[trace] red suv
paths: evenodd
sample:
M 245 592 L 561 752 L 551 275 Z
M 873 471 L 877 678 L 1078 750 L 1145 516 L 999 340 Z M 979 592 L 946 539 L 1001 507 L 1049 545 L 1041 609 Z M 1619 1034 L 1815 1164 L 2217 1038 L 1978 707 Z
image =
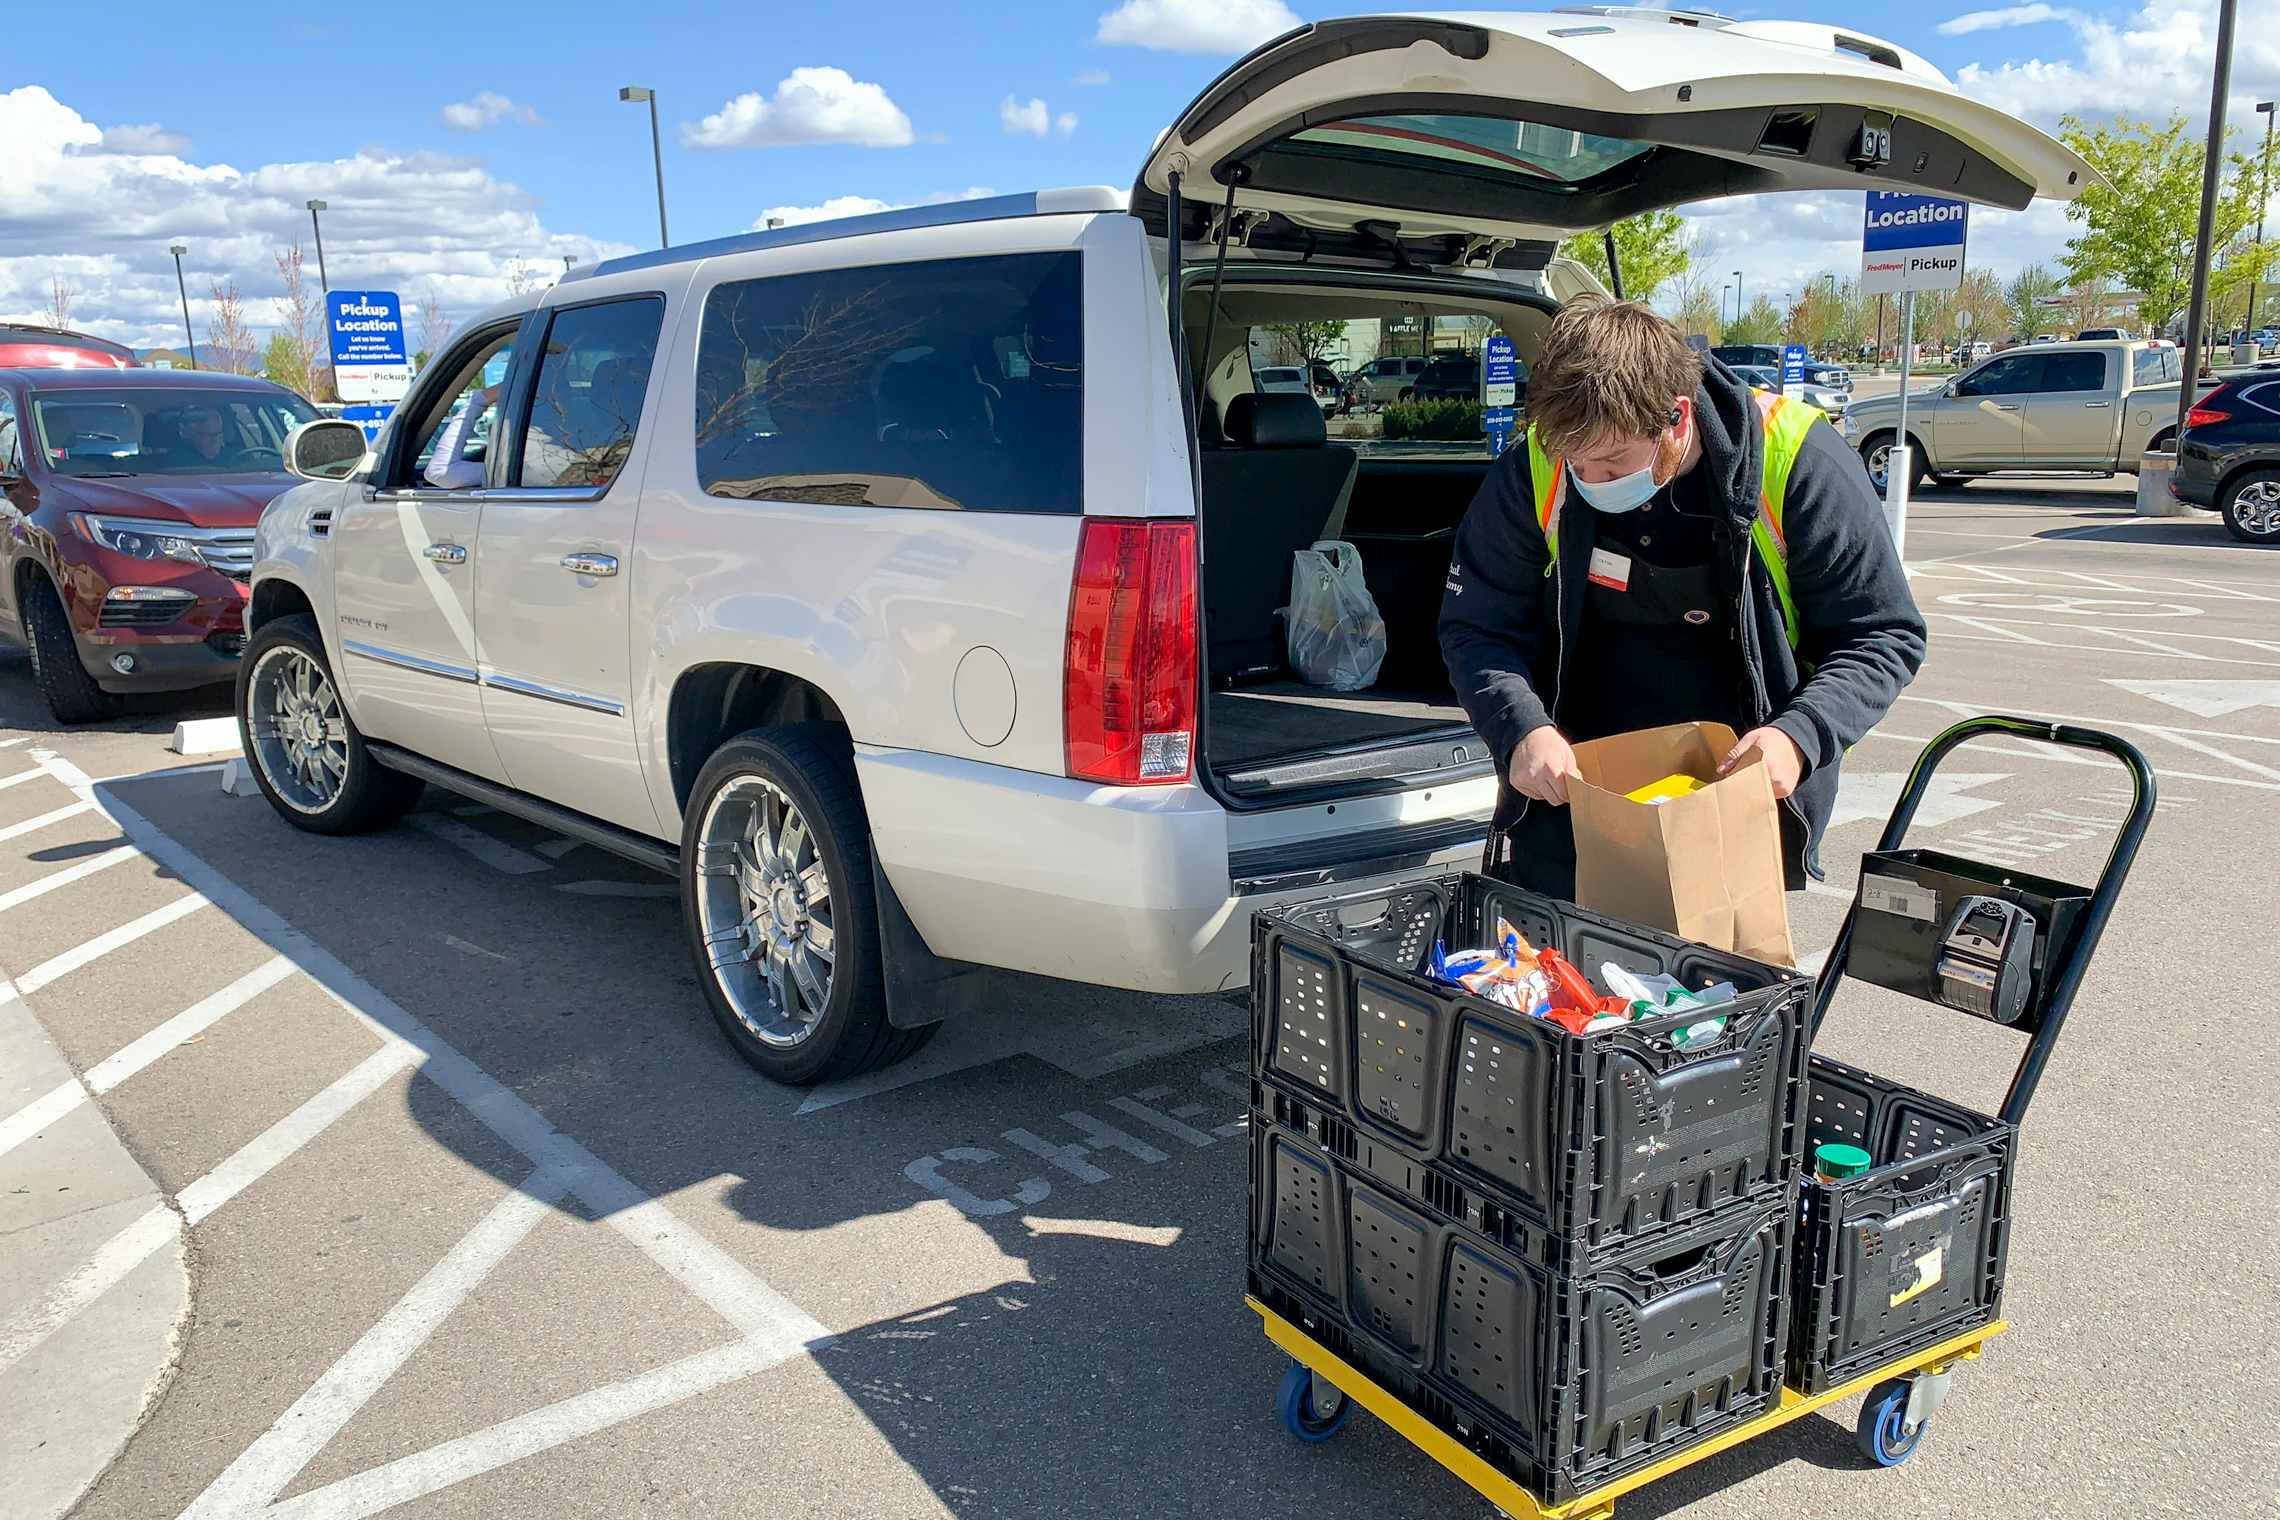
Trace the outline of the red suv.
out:
M 289 432 L 318 414 L 285 387 L 249 377 L 186 370 L 0 369 L 0 631 L 12 626 L 29 652 L 34 676 L 57 720 L 68 724 L 108 717 L 119 693 L 182 690 L 232 680 L 244 642 L 243 617 L 258 517 L 268 502 L 296 482 L 283 470 L 282 453 Z
M 0 323 L 0 367 L 126 369 L 140 367 L 133 351 L 112 341 L 64 329 L 17 323 Z

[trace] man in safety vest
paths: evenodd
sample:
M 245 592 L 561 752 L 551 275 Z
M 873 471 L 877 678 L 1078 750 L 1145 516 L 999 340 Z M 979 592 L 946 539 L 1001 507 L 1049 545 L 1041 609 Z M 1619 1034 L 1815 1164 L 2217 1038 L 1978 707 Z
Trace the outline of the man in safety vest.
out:
M 1457 696 L 1498 759 L 1503 776 L 1492 855 L 1497 875 L 1554 896 L 1572 896 L 1575 860 L 1566 789 L 1578 766 L 1570 743 L 1692 720 L 1725 723 L 1742 737 L 1724 765 L 1760 751 L 1780 806 L 1790 889 L 1819 874 L 1818 844 L 1833 807 L 1842 755 L 1884 716 L 1923 661 L 1926 633 L 1867 475 L 1853 451 L 1813 407 L 1754 391 L 1722 364 L 1694 353 L 1671 325 L 1642 305 L 1586 299 L 1567 305 L 1550 325 L 1530 373 L 1527 440 L 1493 465 L 1457 534 L 1438 632 Z

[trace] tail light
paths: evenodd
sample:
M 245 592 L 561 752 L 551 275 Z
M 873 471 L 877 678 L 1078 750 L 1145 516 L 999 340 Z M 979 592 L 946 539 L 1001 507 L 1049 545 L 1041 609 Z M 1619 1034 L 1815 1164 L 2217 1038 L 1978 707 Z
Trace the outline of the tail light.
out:
M 1184 782 L 1190 774 L 1196 721 L 1198 637 L 1195 524 L 1191 521 L 1086 520 L 1080 537 L 1067 631 L 1064 702 L 1067 767 L 1071 776 L 1116 785 Z
M 2232 413 L 2208 405 L 2224 394 L 2224 387 L 2211 392 L 2188 410 L 2186 418 L 2186 427 L 2192 428 L 2211 426 L 2230 419 Z

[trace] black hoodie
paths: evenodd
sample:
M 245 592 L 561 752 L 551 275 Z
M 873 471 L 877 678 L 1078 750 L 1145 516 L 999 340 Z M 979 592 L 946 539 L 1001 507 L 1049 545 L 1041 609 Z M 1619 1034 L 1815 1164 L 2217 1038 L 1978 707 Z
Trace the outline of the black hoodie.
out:
M 1802 782 L 1786 807 L 1795 826 L 1785 829 L 1790 886 L 1821 875 L 1817 847 L 1832 811 L 1843 754 L 1883 717 L 1923 662 L 1927 631 L 1892 545 L 1879 500 L 1858 458 L 1831 426 L 1812 426 L 1789 476 L 1783 514 L 1791 589 L 1799 617 L 1800 646 L 1791 651 L 1777 593 L 1749 546 L 1748 530 L 1759 506 L 1764 436 L 1747 385 L 1721 362 L 1707 360 L 1695 410 L 1703 451 L 1697 466 L 1729 512 L 1717 535 L 1714 562 L 1742 608 L 1739 624 L 1755 726 L 1770 722 L 1795 741 L 1806 765 Z M 1571 489 L 1560 517 L 1558 574 L 1547 576 L 1548 546 L 1536 520 L 1527 449 L 1517 443 L 1491 468 L 1458 530 L 1439 626 L 1442 649 L 1457 695 L 1508 777 L 1510 756 L 1528 732 L 1559 720 L 1561 682 L 1581 629 L 1587 568 L 1594 541 L 1594 511 Z M 1507 782 L 1500 795 L 1496 826 L 1511 829 L 1529 809 Z

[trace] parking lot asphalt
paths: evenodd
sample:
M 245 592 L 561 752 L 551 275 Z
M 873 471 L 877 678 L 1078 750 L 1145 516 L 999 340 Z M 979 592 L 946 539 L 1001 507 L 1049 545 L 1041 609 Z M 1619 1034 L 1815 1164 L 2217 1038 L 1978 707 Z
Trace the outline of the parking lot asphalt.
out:
M 691 974 L 669 885 L 591 849 L 436 793 L 404 827 L 347 841 L 306 837 L 161 746 L 176 719 L 227 711 L 213 695 L 149 703 L 107 728 L 57 732 L 14 654 L 0 654 L 0 962 L 75 1069 L 106 1071 L 94 1101 L 188 1223 L 191 1306 L 171 1377 L 129 1444 L 74 1512 L 88 1520 L 247 1516 L 1185 1516 L 1434 1517 L 1488 1512 L 1470 1492 L 1368 1417 L 1319 1447 L 1290 1440 L 1270 1404 L 1284 1364 L 1241 1303 L 1247 1186 L 1243 1014 L 1232 1006 L 1008 979 L 999 1010 L 948 1030 L 914 1062 L 842 1087 L 801 1094 L 758 1080 L 718 1039 Z M 1919 501 L 1908 540 L 1933 656 L 1908 696 L 1850 757 L 1823 889 L 1792 899 L 1800 952 L 1822 950 L 1917 748 L 1954 718 L 1990 709 L 2102 725 L 2140 745 L 2158 773 L 2162 804 L 2128 891 L 2024 1128 L 2005 1311 L 2013 1329 L 1962 1372 L 1923 1449 L 1900 1471 L 1872 1470 L 1853 1450 L 1849 1402 L 1625 1498 L 1622 1518 L 1872 1514 L 2269 1515 L 2280 1415 L 2280 1286 L 2271 1231 L 2280 946 L 2272 904 L 2280 825 L 2280 556 L 2235 545 L 2213 519 L 2133 520 L 2127 482 L 1988 482 Z M 2128 796 L 2110 763 L 2003 741 L 1969 746 L 1941 772 L 1914 837 L 1951 852 L 2087 882 Z M 1848 981 L 1818 1048 L 1984 1109 L 1999 1103 L 2019 1037 Z

